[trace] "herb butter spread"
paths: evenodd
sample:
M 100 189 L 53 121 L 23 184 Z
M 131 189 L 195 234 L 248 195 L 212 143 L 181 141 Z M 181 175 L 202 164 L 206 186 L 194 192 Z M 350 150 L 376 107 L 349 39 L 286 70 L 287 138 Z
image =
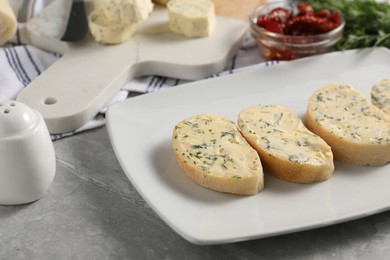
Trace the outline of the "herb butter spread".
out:
M 214 6 L 213 2 L 209 0 L 170 0 L 167 5 L 169 17 L 169 27 L 173 32 L 185 35 L 187 37 L 203 37 L 210 36 L 214 30 L 215 25 L 216 21 L 215 15 Z
M 148 18 L 153 9 L 153 5 L 151 0 L 104 0 L 102 3 L 102 7 L 105 15 L 108 19 L 114 21 L 118 23 L 124 23 L 131 24 L 138 23 Z
M 382 110 L 387 114 L 390 115 L 390 79 L 385 79 L 378 82 L 372 87 L 371 96 L 372 103 L 376 106 Z
M 132 35 L 136 32 L 137 28 L 137 24 L 132 24 L 118 23 L 114 21 L 109 20 L 104 14 L 103 9 L 97 9 L 90 13 L 88 18 L 90 31 L 94 38 L 96 42 L 107 44 L 117 44 L 122 42 L 128 39 Z
M 336 159 L 340 160 L 347 163 L 362 165 L 381 165 L 390 161 L 390 117 L 371 103 L 357 90 L 351 86 L 343 84 L 330 84 L 319 89 L 312 95 L 309 101 L 306 117 L 306 124 L 309 129 L 323 138 L 331 147 Z
M 292 111 L 281 106 L 274 105 L 248 107 L 240 112 L 238 120 L 238 124 L 241 132 L 248 141 L 259 153 L 264 166 L 266 170 L 283 179 L 294 182 L 308 183 L 327 179 L 333 173 L 333 156 L 330 147 L 318 136 L 309 131 L 303 124 L 299 117 Z M 280 166 L 285 163 L 285 167 Z M 306 170 L 311 168 L 311 172 Z
M 0 45 L 2 45 L 7 41 L 9 40 L 15 35 L 17 27 L 17 21 L 14 13 L 12 9 L 7 0 L 0 0 Z
M 88 19 L 90 31 L 96 41 L 105 44 L 117 44 L 126 40 L 130 37 L 137 31 L 139 23 L 147 18 L 152 11 L 153 7 L 151 0 L 94 0 L 94 10 L 89 14 Z
M 263 186 L 263 179 L 262 166 L 257 152 L 253 149 L 250 146 L 242 136 L 233 122 L 229 119 L 222 116 L 210 114 L 203 114 L 193 116 L 178 123 L 175 127 L 173 132 L 172 141 L 174 151 L 179 164 L 189 178 L 193 181 L 203 186 L 219 191 L 245 195 L 256 194 Z

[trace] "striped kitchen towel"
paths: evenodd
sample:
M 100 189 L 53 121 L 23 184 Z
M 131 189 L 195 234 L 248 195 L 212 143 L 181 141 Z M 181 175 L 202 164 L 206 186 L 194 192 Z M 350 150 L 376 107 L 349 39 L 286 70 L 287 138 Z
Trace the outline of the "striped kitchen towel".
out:
M 24 37 L 25 23 L 32 17 L 40 12 L 51 3 L 59 0 L 9 0 L 18 20 L 18 29 L 15 37 L 0 48 L 0 101 L 11 100 L 15 99 L 18 93 L 52 64 L 61 58 L 61 54 L 48 52 L 40 49 L 34 46 L 29 43 L 27 37 Z M 102 107 L 99 113 L 84 126 L 74 131 L 67 133 L 52 135 L 52 139 L 56 140 L 104 125 L 105 123 L 105 112 L 110 105 L 116 102 L 121 101 L 136 95 L 146 93 L 157 91 L 187 83 L 188 81 L 180 79 L 157 76 L 147 76 L 128 81 L 109 103 Z M 267 66 L 274 63 L 270 62 L 263 63 L 262 59 L 259 55 L 255 43 L 249 34 L 248 34 L 236 55 L 232 58 L 224 71 L 210 77 L 217 77 L 242 71 L 253 69 L 259 66 Z

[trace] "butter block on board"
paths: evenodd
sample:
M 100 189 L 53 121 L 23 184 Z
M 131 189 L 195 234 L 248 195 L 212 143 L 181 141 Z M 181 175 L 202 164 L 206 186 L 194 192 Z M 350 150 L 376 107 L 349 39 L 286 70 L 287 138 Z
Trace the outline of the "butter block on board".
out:
M 102 2 L 102 6 L 104 13 L 108 19 L 114 21 L 118 23 L 127 23 L 129 24 L 138 23 L 148 18 L 153 9 L 153 3 L 149 0 L 107 0 Z
M 94 38 L 96 42 L 107 44 L 117 44 L 123 42 L 136 32 L 137 28 L 137 24 L 118 23 L 114 21 L 109 20 L 104 14 L 103 9 L 96 9 L 89 15 L 88 19 L 90 31 Z
M 12 9 L 7 0 L 0 0 L 0 45 L 2 45 L 9 40 L 15 35 L 17 26 L 17 21 L 14 13 Z
M 181 34 L 187 37 L 205 37 L 210 36 L 213 32 L 215 27 L 216 21 L 214 5 L 212 1 L 208 0 L 170 0 L 167 5 L 169 18 L 169 27 L 173 32 Z
M 96 42 L 104 44 L 118 44 L 123 42 L 133 35 L 137 31 L 139 23 L 148 18 L 153 9 L 153 4 L 151 0 L 94 0 L 94 10 L 89 14 L 88 19 L 90 31 Z

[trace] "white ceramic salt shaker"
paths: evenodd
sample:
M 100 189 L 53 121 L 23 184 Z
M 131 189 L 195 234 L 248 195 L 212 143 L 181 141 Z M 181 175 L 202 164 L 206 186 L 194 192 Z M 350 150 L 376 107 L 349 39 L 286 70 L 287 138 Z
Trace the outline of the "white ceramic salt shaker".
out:
M 0 102 L 0 204 L 7 205 L 12 205 L 23 204 L 35 201 L 42 197 L 49 187 L 54 179 L 56 168 L 56 161 L 54 149 L 47 127 L 41 115 L 36 111 L 22 103 L 14 101 L 8 101 L 4 102 Z

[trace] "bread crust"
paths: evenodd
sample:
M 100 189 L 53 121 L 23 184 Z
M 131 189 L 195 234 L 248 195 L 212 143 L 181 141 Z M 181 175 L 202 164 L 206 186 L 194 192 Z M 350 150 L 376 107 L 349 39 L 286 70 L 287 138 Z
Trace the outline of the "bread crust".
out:
M 185 176 L 193 182 L 204 187 L 221 192 L 242 195 L 254 195 L 263 189 L 264 185 L 263 175 L 263 171 L 260 160 L 256 152 L 246 141 L 241 135 L 233 122 L 223 116 L 208 114 L 202 114 L 188 118 L 178 123 L 173 131 L 172 140 L 172 144 L 175 156 L 179 166 L 182 170 Z M 192 153 L 185 150 L 189 147 L 199 145 L 199 142 L 193 141 L 186 141 L 179 136 L 187 135 L 192 136 L 187 130 L 183 130 L 187 121 L 201 126 L 201 120 L 205 118 L 215 120 L 219 120 L 232 125 L 227 131 L 231 131 L 234 127 L 237 135 L 234 140 L 238 142 L 233 144 L 242 148 L 239 152 L 246 151 L 244 163 L 246 164 L 245 160 L 256 160 L 256 166 L 251 170 L 241 164 L 237 171 L 233 171 L 233 175 L 227 173 L 225 175 L 223 169 L 217 167 L 215 168 L 211 167 L 209 171 L 203 170 L 204 165 L 201 160 L 191 161 L 187 155 Z M 220 150 L 225 149 L 224 142 L 216 142 L 214 145 L 205 145 L 205 149 L 201 150 L 205 152 L 207 146 L 207 152 L 211 157 L 220 155 Z M 211 123 L 207 126 L 213 131 L 217 132 L 215 126 Z M 207 138 L 200 142 L 206 144 Z M 217 134 L 211 138 L 216 138 L 220 135 Z M 231 167 L 238 165 L 229 165 L 229 172 Z M 185 146 L 185 142 L 191 143 Z
M 334 171 L 333 156 L 330 148 L 320 137 L 316 136 L 307 129 L 295 113 L 283 107 L 275 105 L 264 106 L 250 107 L 241 111 L 239 115 L 238 124 L 241 132 L 250 144 L 259 154 L 265 171 L 283 180 L 296 183 L 310 183 L 323 181 L 329 179 Z M 292 135 L 296 134 L 296 142 L 305 138 L 310 137 L 313 144 L 313 148 L 317 151 L 311 151 L 307 158 L 314 158 L 318 155 L 321 155 L 321 163 L 317 160 L 311 160 L 304 162 L 306 160 L 298 161 L 289 159 L 287 150 L 281 152 L 279 148 L 271 149 L 269 147 L 277 146 L 271 138 L 267 147 L 257 140 L 274 136 L 275 132 L 270 129 L 271 126 L 249 126 L 255 122 L 248 123 L 249 112 L 259 116 L 259 111 L 263 111 L 272 112 L 273 110 L 282 113 L 286 116 L 290 116 L 287 128 L 281 127 L 275 129 L 279 132 L 286 131 L 276 138 L 281 139 L 286 138 Z M 299 154 L 303 147 L 297 146 L 294 151 Z M 254 120 L 261 120 L 261 117 Z M 295 140 L 291 138 L 291 143 Z
M 332 148 L 335 159 L 348 164 L 376 166 L 384 165 L 390 161 L 390 117 L 373 105 L 358 91 L 351 86 L 338 84 L 330 84 L 317 90 L 311 97 L 308 104 L 307 112 L 305 118 L 305 124 L 310 130 L 323 138 Z M 362 109 L 349 108 L 351 112 L 358 116 L 365 117 L 370 120 L 374 119 L 374 123 L 368 123 L 365 125 L 353 125 L 353 119 L 349 119 L 345 117 L 340 118 L 336 117 L 342 115 L 344 109 L 341 104 L 344 100 L 339 100 L 334 103 L 330 102 L 320 111 L 330 111 L 328 117 L 338 118 L 333 121 L 326 121 L 326 123 L 319 118 L 317 106 L 318 98 L 318 94 L 331 93 L 340 90 L 339 86 L 345 86 L 350 93 L 350 98 L 359 99 L 359 102 L 353 106 L 360 106 L 369 109 L 369 113 L 365 112 L 360 112 Z M 360 138 L 353 138 L 353 135 L 342 135 L 334 131 L 335 127 L 349 129 L 354 128 L 358 129 L 365 128 L 370 130 L 371 136 L 365 136 L 366 142 Z M 378 131 L 370 128 L 379 126 Z M 359 135 L 358 131 L 355 135 Z M 378 140 L 377 142 L 371 140 Z M 325 95 L 323 98 L 326 99 Z

